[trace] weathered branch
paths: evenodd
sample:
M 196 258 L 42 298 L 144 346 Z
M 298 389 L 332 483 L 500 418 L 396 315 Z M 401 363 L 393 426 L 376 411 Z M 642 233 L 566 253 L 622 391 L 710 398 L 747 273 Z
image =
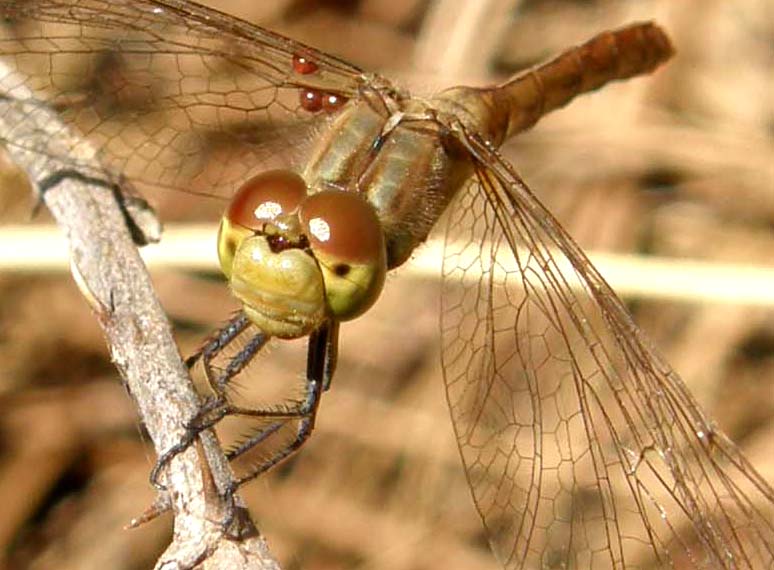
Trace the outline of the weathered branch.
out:
M 92 173 L 102 171 L 96 151 L 67 127 L 55 112 L 37 101 L 13 72 L 0 64 L 0 139 L 7 142 L 8 150 L 16 162 L 25 169 L 37 191 L 44 191 L 43 200 L 70 241 L 72 273 L 101 323 L 113 358 L 136 403 L 138 411 L 158 454 L 168 449 L 183 436 L 185 423 L 197 413 L 198 399 L 172 336 L 170 325 L 156 298 L 149 277 L 127 227 L 126 209 L 117 198 L 106 175 L 104 181 L 95 179 Z M 278 569 L 249 519 L 241 520 L 239 532 L 226 535 L 222 527 L 224 508 L 223 492 L 232 480 L 229 466 L 212 433 L 205 433 L 201 439 L 202 455 L 193 447 L 177 456 L 168 466 L 164 480 L 168 491 L 161 494 L 155 506 L 158 510 L 173 509 L 175 514 L 174 540 L 157 564 L 157 569 L 190 568 L 199 564 L 208 569 Z M 154 220 L 137 210 L 133 217 L 147 232 Z M 89 178 L 78 176 L 72 164 L 88 165 Z

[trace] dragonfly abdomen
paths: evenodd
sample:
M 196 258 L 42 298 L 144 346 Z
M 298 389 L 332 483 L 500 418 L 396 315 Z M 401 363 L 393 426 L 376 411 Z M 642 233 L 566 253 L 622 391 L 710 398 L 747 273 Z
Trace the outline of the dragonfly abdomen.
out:
M 674 50 L 666 34 L 652 22 L 633 24 L 621 29 L 602 33 L 583 44 L 568 50 L 548 62 L 522 72 L 499 86 L 479 88 L 471 87 L 454 87 L 439 94 L 436 99 L 443 105 L 463 110 L 462 118 L 467 127 L 479 132 L 498 146 L 514 135 L 531 127 L 544 115 L 565 105 L 576 96 L 597 89 L 607 83 L 651 72 L 670 58 Z

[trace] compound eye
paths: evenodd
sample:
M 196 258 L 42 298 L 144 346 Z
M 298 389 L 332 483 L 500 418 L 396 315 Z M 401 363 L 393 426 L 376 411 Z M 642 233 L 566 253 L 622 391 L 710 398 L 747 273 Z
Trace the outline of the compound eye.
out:
M 257 175 L 245 182 L 233 196 L 226 212 L 226 216 L 232 224 L 238 225 L 257 231 L 261 230 L 264 224 L 272 221 L 280 215 L 294 211 L 306 196 L 307 192 L 306 182 L 297 174 L 288 170 L 272 170 Z
M 272 170 L 260 174 L 246 181 L 233 196 L 229 205 L 221 220 L 218 237 L 218 253 L 221 269 L 225 276 L 230 279 L 233 261 L 237 250 L 244 239 L 264 229 L 265 224 L 273 221 L 281 215 L 295 212 L 306 196 L 306 184 L 298 174 L 287 170 Z
M 324 191 L 309 196 L 299 207 L 299 217 L 302 227 L 323 274 L 327 302 L 332 315 L 339 320 L 351 319 L 363 313 L 374 303 L 382 289 L 386 273 L 386 252 L 383 231 L 375 210 L 363 197 L 354 192 L 334 191 Z

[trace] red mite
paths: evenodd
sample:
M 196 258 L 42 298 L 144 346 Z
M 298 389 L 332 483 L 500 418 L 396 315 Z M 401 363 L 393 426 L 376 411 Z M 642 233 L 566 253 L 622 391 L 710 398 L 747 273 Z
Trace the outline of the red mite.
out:
M 293 54 L 293 63 L 292 63 L 294 72 L 301 75 L 308 75 L 314 73 L 318 70 L 318 65 L 306 56 L 299 54 Z
M 329 93 L 310 88 L 305 88 L 300 91 L 299 96 L 300 104 L 303 109 L 309 112 L 318 112 L 322 110 L 329 113 L 335 112 L 347 102 L 347 98 L 341 96 L 334 93 Z M 306 56 L 299 54 L 293 54 L 292 64 L 294 72 L 300 75 L 309 75 L 318 71 L 318 65 L 312 60 Z
M 347 101 L 348 99 L 333 93 L 327 93 L 323 95 L 322 101 L 323 109 L 327 112 L 334 112 L 341 108 Z
M 314 89 L 302 89 L 299 94 L 301 107 L 305 110 L 311 112 L 317 112 L 323 109 L 323 101 L 324 97 L 322 92 Z

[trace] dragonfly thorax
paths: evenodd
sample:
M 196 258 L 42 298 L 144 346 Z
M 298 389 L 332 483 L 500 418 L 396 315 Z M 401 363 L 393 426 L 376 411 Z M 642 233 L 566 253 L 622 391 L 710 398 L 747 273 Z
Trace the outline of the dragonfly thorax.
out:
M 232 291 L 243 304 L 245 313 L 266 334 L 283 338 L 295 338 L 309 334 L 328 319 L 349 320 L 363 313 L 374 303 L 383 286 L 386 270 L 386 255 L 382 229 L 373 207 L 359 194 L 331 189 L 308 195 L 306 184 L 300 176 L 289 171 L 276 170 L 263 173 L 247 181 L 236 193 L 222 218 L 218 240 L 218 251 L 222 272 L 229 279 Z
M 327 188 L 340 188 L 363 195 L 376 211 L 385 235 L 388 268 L 394 268 L 405 262 L 415 248 L 423 242 L 446 206 L 472 172 L 470 162 L 455 155 L 449 148 L 449 127 L 419 99 L 398 100 L 377 91 L 363 94 L 361 100 L 350 102 L 334 119 L 315 145 L 304 171 L 304 178 L 313 192 Z

